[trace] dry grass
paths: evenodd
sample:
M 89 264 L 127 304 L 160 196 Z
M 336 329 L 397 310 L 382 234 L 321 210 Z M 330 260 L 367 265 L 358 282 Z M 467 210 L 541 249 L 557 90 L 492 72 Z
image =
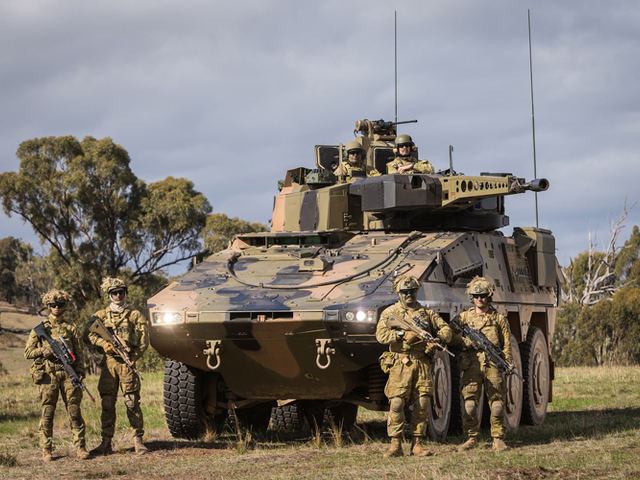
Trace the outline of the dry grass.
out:
M 175 479 L 343 479 L 347 478 L 384 479 L 617 479 L 640 478 L 640 367 L 557 369 L 554 384 L 554 398 L 544 424 L 537 427 L 522 427 L 506 439 L 513 448 L 507 452 L 493 453 L 488 436 L 484 431 L 480 447 L 464 454 L 455 452 L 463 437 L 449 437 L 442 444 L 428 443 L 426 447 L 437 452 L 435 457 L 382 459 L 382 453 L 388 448 L 384 414 L 361 410 L 356 428 L 347 433 L 338 425 L 326 431 L 314 429 L 303 435 L 245 431 L 226 433 L 207 432 L 199 441 L 175 440 L 169 434 L 164 421 L 162 393 L 162 374 L 146 374 L 142 394 L 142 405 L 145 418 L 145 441 L 151 452 L 142 458 L 134 454 L 122 398 L 118 400 L 118 417 L 115 454 L 83 461 L 76 459 L 63 405 L 59 402 L 54 430 L 57 460 L 48 464 L 41 463 L 38 441 L 39 404 L 37 388 L 21 370 L 29 368 L 20 347 L 7 347 L 0 352 L 4 364 L 6 357 L 12 357 L 17 368 L 0 378 L 0 478 L 40 479 L 45 478 L 86 479 Z M 84 399 L 83 404 L 89 447 L 95 447 L 100 441 L 100 407 Z M 97 376 L 87 378 L 89 390 L 97 397 Z M 409 442 L 404 442 L 405 453 L 409 451 Z

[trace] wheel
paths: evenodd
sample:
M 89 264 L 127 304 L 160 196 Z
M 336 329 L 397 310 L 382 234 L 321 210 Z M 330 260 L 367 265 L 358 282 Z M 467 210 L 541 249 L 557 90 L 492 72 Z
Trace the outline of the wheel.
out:
M 521 346 L 522 368 L 525 380 L 523 387 L 523 397 L 522 422 L 531 425 L 539 425 L 545 420 L 548 402 L 549 388 L 549 359 L 547 343 L 543 333 L 538 327 L 530 327 L 527 334 L 527 339 Z
M 164 388 L 164 401 L 166 422 L 172 436 L 176 438 L 195 439 L 200 437 L 206 432 L 207 428 L 215 426 L 214 418 L 205 414 L 203 406 L 205 398 L 203 386 L 205 373 L 198 369 L 190 367 L 180 362 L 167 359 L 165 363 Z
M 305 422 L 304 419 L 304 414 L 301 402 L 297 401 L 283 406 L 276 406 L 271 409 L 271 427 L 275 430 L 302 431 Z
M 452 414 L 452 399 L 460 397 L 457 388 L 454 396 L 453 391 L 452 372 L 450 356 L 443 351 L 437 351 L 434 356 L 432 373 L 434 385 L 434 395 L 429 399 L 428 422 L 428 429 L 431 439 L 437 441 L 442 441 L 446 437 L 449 430 Z
M 506 375 L 507 385 L 505 403 L 505 421 L 507 429 L 515 432 L 518 428 L 521 420 L 523 400 L 523 384 L 520 379 L 513 375 Z M 523 371 L 519 345 L 514 335 L 511 335 L 511 347 L 514 364 L 517 371 L 521 376 Z

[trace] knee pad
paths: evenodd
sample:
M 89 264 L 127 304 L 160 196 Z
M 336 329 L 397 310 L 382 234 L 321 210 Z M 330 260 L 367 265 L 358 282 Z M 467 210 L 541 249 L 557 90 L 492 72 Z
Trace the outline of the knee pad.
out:
M 101 397 L 102 399 L 102 408 L 108 410 L 114 409 L 115 407 L 115 397 L 110 395 L 105 395 Z
M 502 401 L 494 401 L 491 406 L 491 412 L 492 416 L 496 417 L 500 417 L 504 415 L 504 405 Z
M 429 403 L 429 397 L 425 395 L 421 395 L 423 396 L 418 397 L 417 402 L 416 402 L 421 409 L 425 411 L 428 409 Z
M 467 415 L 472 416 L 472 417 L 476 415 L 477 411 L 477 403 L 473 400 L 466 400 L 464 404 L 464 408 Z
M 135 393 L 129 393 L 124 395 L 124 402 L 126 407 L 131 410 L 136 408 L 138 404 L 138 397 Z
M 394 412 L 399 413 L 404 411 L 404 399 L 401 397 L 395 397 L 391 399 L 390 404 L 390 410 Z

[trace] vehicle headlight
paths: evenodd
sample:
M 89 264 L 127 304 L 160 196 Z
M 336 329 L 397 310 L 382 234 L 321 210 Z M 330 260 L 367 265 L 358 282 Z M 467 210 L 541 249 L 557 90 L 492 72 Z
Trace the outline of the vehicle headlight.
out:
M 344 317 L 346 321 L 353 322 L 355 321 L 360 322 L 375 322 L 376 320 L 375 315 L 375 311 L 370 310 L 364 311 L 366 310 L 359 310 L 355 311 L 347 311 Z
M 155 324 L 171 324 L 182 323 L 183 317 L 181 313 L 175 312 L 153 312 L 152 317 L 152 322 Z

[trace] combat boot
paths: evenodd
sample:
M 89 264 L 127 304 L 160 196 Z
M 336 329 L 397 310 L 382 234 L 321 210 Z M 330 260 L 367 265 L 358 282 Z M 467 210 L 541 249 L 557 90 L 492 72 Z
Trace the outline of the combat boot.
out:
M 504 441 L 500 438 L 494 438 L 493 440 L 493 444 L 492 449 L 499 452 L 504 451 L 509 449 L 509 448 Z
M 77 448 L 77 458 L 83 460 L 89 459 L 90 455 L 85 446 L 80 446 L 78 447 Z
M 423 448 L 421 444 L 422 440 L 422 437 L 418 436 L 414 436 L 412 441 L 412 445 L 411 454 L 417 456 L 430 456 L 434 454 L 430 451 Z
M 148 453 L 148 449 L 147 448 L 142 441 L 141 437 L 136 436 L 135 438 L 134 436 L 134 449 L 136 454 L 141 455 Z
M 474 448 L 478 445 L 478 441 L 476 437 L 475 436 L 473 437 L 469 437 L 467 441 L 458 448 L 459 452 L 468 450 L 472 448 Z
M 51 462 L 52 460 L 52 447 L 45 447 L 42 452 L 43 456 L 43 461 L 46 462 Z
M 91 451 L 91 455 L 105 455 L 111 453 L 113 453 L 112 443 L 110 438 L 104 437 L 103 437 L 100 445 Z
M 389 449 L 383 455 L 384 458 L 393 457 L 398 457 L 403 456 L 402 443 L 401 437 L 393 437 L 391 440 L 391 445 Z

